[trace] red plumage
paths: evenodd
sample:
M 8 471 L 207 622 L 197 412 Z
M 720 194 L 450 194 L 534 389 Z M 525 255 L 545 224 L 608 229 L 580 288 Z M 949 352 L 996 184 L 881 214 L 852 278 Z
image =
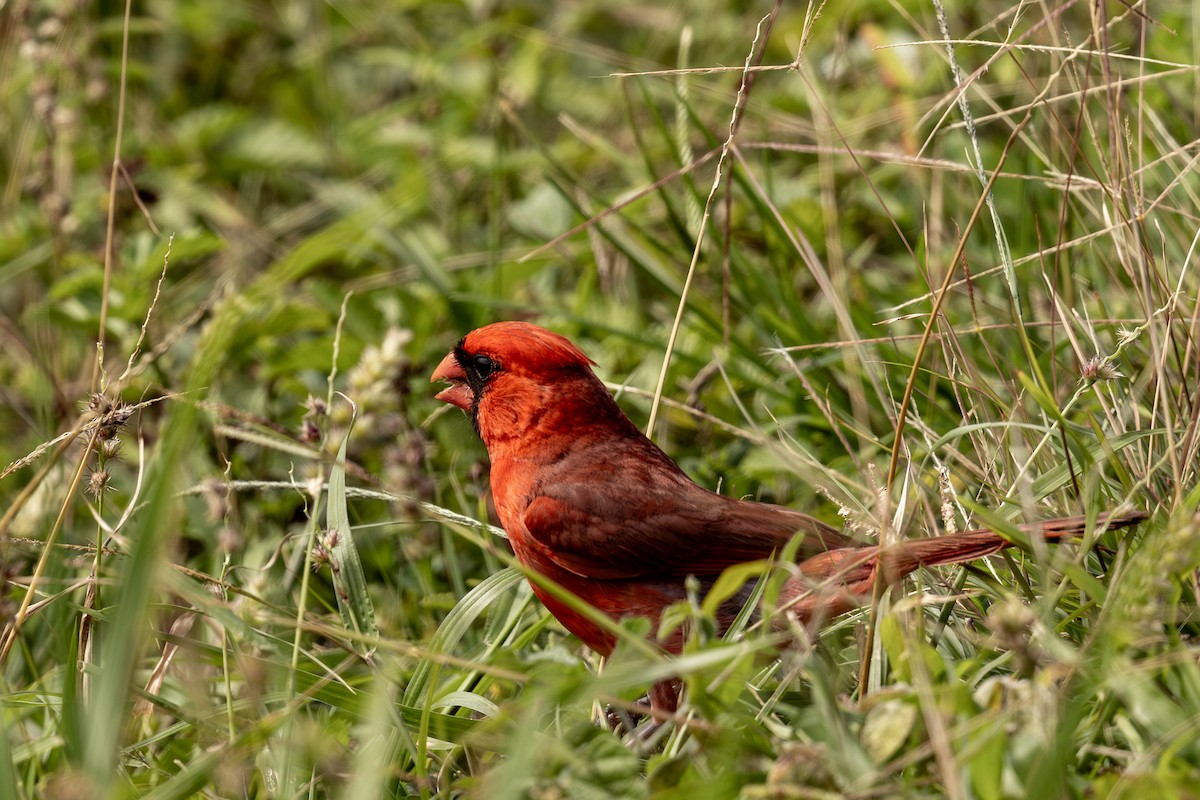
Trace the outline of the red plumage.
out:
M 664 608 L 685 598 L 684 580 L 689 574 L 709 582 L 729 566 L 778 554 L 796 533 L 801 533 L 799 574 L 785 582 L 782 599 L 803 620 L 842 613 L 869 598 L 880 575 L 890 584 L 920 567 L 974 560 L 1010 545 L 995 532 L 981 530 L 928 539 L 911 540 L 883 549 L 855 541 L 811 516 L 783 507 L 728 498 L 696 485 L 669 457 L 633 425 L 592 370 L 589 358 L 566 338 L 532 324 L 502 321 L 468 333 L 438 366 L 431 379 L 451 384 L 436 396 L 469 412 L 491 460 L 491 487 L 498 515 L 521 564 L 551 579 L 614 619 L 642 615 L 656 624 Z M 590 647 L 606 656 L 615 644 L 609 634 L 534 584 L 534 592 L 561 623 Z M 1037 526 L 1048 540 L 1083 533 L 1086 521 L 1080 517 L 1046 521 Z M 1139 511 L 1103 517 L 1098 523 L 1114 528 L 1134 524 L 1146 516 Z M 727 626 L 737 610 L 731 602 L 718 622 Z M 677 653 L 681 643 L 678 634 L 662 646 Z

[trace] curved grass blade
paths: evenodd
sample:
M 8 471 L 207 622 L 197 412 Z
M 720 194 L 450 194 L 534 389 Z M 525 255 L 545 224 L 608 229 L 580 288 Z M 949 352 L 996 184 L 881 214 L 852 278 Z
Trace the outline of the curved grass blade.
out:
M 378 625 L 357 549 L 354 544 L 349 522 L 346 503 L 345 466 L 347 444 L 353 424 L 352 418 L 328 481 L 327 523 L 330 545 L 329 555 L 338 607 L 347 628 L 368 638 L 356 641 L 355 646 L 362 655 L 370 657 L 375 648 L 369 641 L 379 637 Z
M 524 576 L 512 568 L 506 568 L 488 577 L 464 596 L 455 606 L 443 621 L 429 643 L 428 648 L 431 652 L 441 653 L 451 649 L 460 641 L 474 622 L 483 612 L 494 604 L 498 597 L 520 583 Z M 417 705 L 425 695 L 435 664 L 426 658 L 417 667 L 405 690 L 402 702 L 407 705 Z

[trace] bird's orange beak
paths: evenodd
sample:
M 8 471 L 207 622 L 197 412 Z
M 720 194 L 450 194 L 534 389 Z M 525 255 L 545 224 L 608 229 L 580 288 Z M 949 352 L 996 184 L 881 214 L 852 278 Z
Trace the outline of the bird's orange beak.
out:
M 441 381 L 448 382 L 450 386 L 435 395 L 435 399 L 452 404 L 466 411 L 470 410 L 474 399 L 472 391 L 466 381 L 466 375 L 456 358 L 454 353 L 450 352 L 439 364 L 430 378 L 431 383 Z

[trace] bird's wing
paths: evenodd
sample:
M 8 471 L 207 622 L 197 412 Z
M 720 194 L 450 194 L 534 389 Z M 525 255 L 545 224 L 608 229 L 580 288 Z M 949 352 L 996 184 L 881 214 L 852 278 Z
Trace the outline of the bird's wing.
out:
M 798 551 L 803 558 L 833 548 L 857 544 L 826 524 L 799 512 L 774 505 L 735 500 L 705 490 L 687 480 L 651 481 L 628 487 L 629 474 L 610 481 L 560 482 L 549 484 L 529 503 L 520 520 L 537 551 L 565 569 L 587 578 L 607 580 L 636 578 L 641 576 L 672 577 L 715 575 L 734 564 L 765 558 L 781 550 L 797 532 L 806 535 Z

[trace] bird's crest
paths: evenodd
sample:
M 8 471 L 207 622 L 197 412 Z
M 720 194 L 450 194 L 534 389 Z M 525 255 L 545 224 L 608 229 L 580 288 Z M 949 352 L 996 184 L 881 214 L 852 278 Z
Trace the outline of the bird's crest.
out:
M 508 321 L 491 324 L 473 331 L 463 338 L 458 346 L 466 352 L 488 354 L 510 370 L 522 367 L 534 367 L 545 369 L 587 368 L 595 363 L 573 343 L 563 336 L 532 324 L 518 321 Z

